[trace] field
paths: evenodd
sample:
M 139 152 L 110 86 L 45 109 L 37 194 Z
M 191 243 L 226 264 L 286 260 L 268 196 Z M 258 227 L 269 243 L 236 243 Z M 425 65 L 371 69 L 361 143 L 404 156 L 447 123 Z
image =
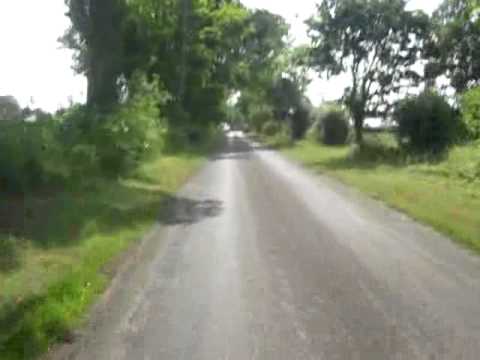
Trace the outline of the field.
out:
M 422 159 L 400 156 L 393 137 L 381 133 L 381 135 L 369 135 L 370 149 L 362 154 L 357 154 L 349 147 L 328 147 L 308 141 L 299 142 L 294 147 L 283 149 L 283 153 L 314 171 L 336 178 L 385 203 L 408 214 L 412 217 L 431 226 L 480 254 L 480 143 L 451 148 L 449 154 L 437 159 Z

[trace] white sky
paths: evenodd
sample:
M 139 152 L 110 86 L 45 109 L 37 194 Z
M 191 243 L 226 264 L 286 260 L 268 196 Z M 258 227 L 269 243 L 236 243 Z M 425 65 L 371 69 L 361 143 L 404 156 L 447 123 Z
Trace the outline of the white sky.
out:
M 64 32 L 70 22 L 65 16 L 66 9 L 63 0 L 0 0 L 0 95 L 14 95 L 24 107 L 28 105 L 33 97 L 34 106 L 51 111 L 68 104 L 70 99 L 74 101 L 85 101 L 86 81 L 82 76 L 75 75 L 72 69 L 72 53 L 61 47 L 57 40 Z M 297 44 L 308 42 L 304 21 L 314 13 L 316 0 L 283 1 L 279 0 L 242 0 L 246 6 L 265 9 L 283 16 L 291 26 L 291 35 Z M 334 100 L 341 96 L 348 81 L 346 77 L 325 81 L 317 79 L 311 84 L 308 94 L 313 103 L 317 104 L 324 100 Z M 410 0 L 409 8 L 422 9 L 430 14 L 442 0 Z
M 86 87 L 86 82 L 83 77 L 75 75 L 71 68 L 72 60 L 71 52 L 61 48 L 57 40 L 68 29 L 69 21 L 65 16 L 66 8 L 63 0 L 0 0 L 0 95 L 13 95 L 18 99 L 22 106 L 28 105 L 33 97 L 35 107 L 40 107 L 50 111 L 57 109 L 61 105 L 67 105 L 70 98 L 77 101 L 83 101 Z

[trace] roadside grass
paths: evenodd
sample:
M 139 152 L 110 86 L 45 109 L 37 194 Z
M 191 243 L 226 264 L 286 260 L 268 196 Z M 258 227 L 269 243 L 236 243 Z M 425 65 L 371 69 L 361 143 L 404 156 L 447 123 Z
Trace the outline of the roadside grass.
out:
M 329 147 L 306 141 L 300 142 L 290 148 L 282 150 L 284 154 L 313 170 L 334 177 L 351 186 L 355 187 L 369 195 L 386 203 L 431 226 L 480 254 L 480 143 L 454 147 L 443 159 L 426 159 L 410 158 L 401 154 L 391 136 L 383 134 L 373 136 L 369 134 L 367 151 L 361 154 L 346 146 L 340 147 Z
M 82 323 L 85 313 L 96 297 L 105 289 L 111 276 L 107 270 L 107 265 L 141 237 L 159 219 L 161 206 L 174 197 L 174 193 L 204 162 L 208 154 L 208 148 L 201 151 L 157 156 L 147 162 L 128 178 L 116 181 L 98 180 L 91 182 L 88 189 L 46 193 L 14 198 L 4 198 L 0 206 L 5 208 L 0 213 L 9 214 L 14 219 L 0 229 L 0 359 L 6 360 L 32 359 L 47 351 L 53 343 L 71 340 L 73 330 Z
M 270 136 L 260 133 L 251 133 L 247 135 L 252 139 L 263 144 L 267 147 L 271 149 L 281 149 L 286 148 L 292 146 L 293 143 L 289 135 L 284 133 L 280 133 Z

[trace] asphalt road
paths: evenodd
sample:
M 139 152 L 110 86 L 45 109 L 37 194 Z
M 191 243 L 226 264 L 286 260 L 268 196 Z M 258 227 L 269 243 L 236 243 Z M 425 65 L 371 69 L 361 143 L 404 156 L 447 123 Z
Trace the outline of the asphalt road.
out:
M 112 288 L 95 310 L 94 320 L 77 342 L 56 356 L 79 360 L 168 359 L 239 359 L 328 359 L 409 359 L 480 359 L 480 261 L 447 239 L 399 214 L 328 179 L 316 177 L 273 152 L 258 148 L 241 139 L 230 139 L 224 148 L 182 191 L 172 205 L 173 209 L 150 234 L 135 257 L 134 263 L 116 279 Z

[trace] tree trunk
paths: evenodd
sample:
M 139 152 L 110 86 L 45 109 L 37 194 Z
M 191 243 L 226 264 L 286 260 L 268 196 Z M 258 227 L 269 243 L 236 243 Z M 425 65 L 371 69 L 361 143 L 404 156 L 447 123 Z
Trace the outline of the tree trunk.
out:
M 355 143 L 360 146 L 364 145 L 363 144 L 363 132 L 364 116 L 361 114 L 354 114 L 354 125 Z
M 119 76 L 121 72 L 121 63 L 123 55 L 123 47 L 121 39 L 121 28 L 123 19 L 121 6 L 119 1 L 114 0 L 104 0 L 100 1 L 92 1 L 90 4 L 89 14 L 90 20 L 90 33 L 87 39 L 88 53 L 88 63 L 87 78 L 88 82 L 87 99 L 88 106 L 96 106 L 100 108 L 107 108 L 118 101 L 117 82 Z
M 180 13 L 181 29 L 181 42 L 179 68 L 179 80 L 177 94 L 178 101 L 183 105 L 184 105 L 185 90 L 186 86 L 187 76 L 187 60 L 189 41 L 189 34 L 188 34 L 190 26 L 189 25 L 190 15 L 192 6 L 191 4 L 191 0 L 182 0 L 181 3 Z
M 87 99 L 87 104 L 90 106 L 96 106 L 100 108 L 105 108 L 116 103 L 118 99 L 117 88 L 117 72 L 110 68 L 109 63 L 100 57 L 99 57 L 90 64 L 87 78 L 88 82 Z

